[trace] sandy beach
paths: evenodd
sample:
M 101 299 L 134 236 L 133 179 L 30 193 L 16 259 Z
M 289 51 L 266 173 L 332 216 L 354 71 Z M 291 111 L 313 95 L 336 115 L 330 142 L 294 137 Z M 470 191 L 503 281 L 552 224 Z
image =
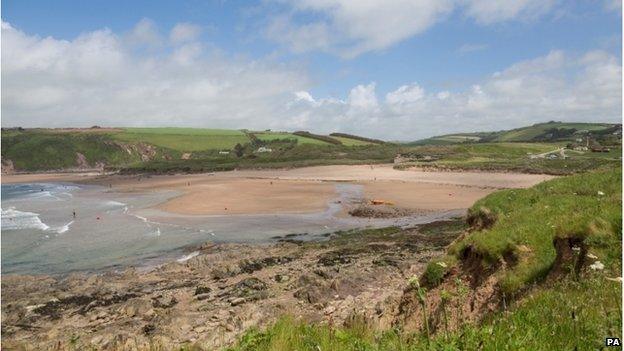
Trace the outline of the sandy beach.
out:
M 118 192 L 139 192 L 165 190 L 179 191 L 180 195 L 157 206 L 158 209 L 173 213 L 197 215 L 291 213 L 303 213 L 321 211 L 336 197 L 334 185 L 340 181 L 363 185 L 365 200 L 378 199 L 390 202 L 399 207 L 421 210 L 443 210 L 467 208 L 480 198 L 498 189 L 505 188 L 525 188 L 551 178 L 547 175 L 503 173 L 457 172 L 427 172 L 415 170 L 394 170 L 391 165 L 357 165 L 353 166 L 324 166 L 293 169 L 265 170 L 248 170 L 201 174 L 144 176 L 134 176 L 83 174 L 28 174 L 6 175 L 2 177 L 2 183 L 35 182 L 74 182 L 107 186 Z

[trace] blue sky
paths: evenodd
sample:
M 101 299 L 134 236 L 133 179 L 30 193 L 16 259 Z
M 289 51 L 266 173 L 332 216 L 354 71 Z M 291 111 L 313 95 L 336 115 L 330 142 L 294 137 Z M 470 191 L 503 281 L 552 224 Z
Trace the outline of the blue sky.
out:
M 3 124 L 58 126 L 103 122 L 116 125 L 178 125 L 241 128 L 307 129 L 320 132 L 345 131 L 386 138 L 412 139 L 444 132 L 514 127 L 549 119 L 619 121 L 621 115 L 621 77 L 621 2 L 610 0 L 563 1 L 551 0 L 521 0 L 492 2 L 484 0 L 354 1 L 343 0 L 249 1 L 60 1 L 6 0 L 2 2 L 3 40 Z M 177 84 L 198 89 L 178 89 L 163 102 L 160 97 L 164 88 L 173 89 Z M 111 57 L 111 64 L 95 61 L 83 50 L 91 50 L 95 57 Z M 66 65 L 85 65 L 84 73 L 67 71 Z M 179 24 L 183 39 L 173 39 L 172 29 Z M 106 78 L 120 75 L 115 81 L 92 79 L 97 72 Z M 40 103 L 29 102 L 26 96 L 41 96 Z M 547 87 L 557 88 L 557 93 L 539 91 Z M 585 82 L 591 74 L 593 87 Z M 115 101 L 113 109 L 104 100 Z

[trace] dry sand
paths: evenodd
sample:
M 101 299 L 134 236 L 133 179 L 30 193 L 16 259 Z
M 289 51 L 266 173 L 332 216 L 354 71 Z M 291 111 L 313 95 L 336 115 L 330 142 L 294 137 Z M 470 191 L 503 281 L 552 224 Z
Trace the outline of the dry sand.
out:
M 335 182 L 349 182 L 363 185 L 366 199 L 381 199 L 392 202 L 397 206 L 422 210 L 438 210 L 468 208 L 477 200 L 497 189 L 506 188 L 522 188 L 531 186 L 553 177 L 546 175 L 470 172 L 427 172 L 412 170 L 394 170 L 391 165 L 359 166 L 325 166 L 277 170 L 249 170 L 190 175 L 136 176 L 102 176 L 71 174 L 48 174 L 6 175 L 1 178 L 3 183 L 47 181 L 60 181 L 77 182 L 110 186 L 116 191 L 137 192 L 156 190 L 180 190 L 181 195 L 157 206 L 163 210 L 176 213 L 213 215 L 218 214 L 301 213 L 323 210 L 336 195 L 334 188 Z

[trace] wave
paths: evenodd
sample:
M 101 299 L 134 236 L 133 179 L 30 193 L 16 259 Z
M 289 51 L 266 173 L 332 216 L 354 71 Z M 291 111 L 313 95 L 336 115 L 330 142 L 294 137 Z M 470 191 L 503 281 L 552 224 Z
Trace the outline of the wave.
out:
M 112 201 L 108 201 L 104 204 L 107 206 L 124 207 L 124 206 L 127 207 L 127 204 L 120 202 L 110 200 Z
M 199 251 L 195 251 L 187 255 L 185 255 L 179 259 L 178 258 L 177 262 L 182 263 L 189 260 L 190 259 L 199 255 Z
M 1 216 L 1 222 L 0 227 L 4 230 L 36 229 L 43 230 L 47 230 L 51 228 L 40 220 L 38 213 L 21 211 L 17 210 L 13 207 L 10 207 L 6 210 L 0 208 Z
M 73 221 L 71 221 L 66 224 L 60 227 L 56 228 L 55 227 L 55 231 L 59 234 L 60 234 L 64 233 L 68 231 L 70 226 L 75 222 Z

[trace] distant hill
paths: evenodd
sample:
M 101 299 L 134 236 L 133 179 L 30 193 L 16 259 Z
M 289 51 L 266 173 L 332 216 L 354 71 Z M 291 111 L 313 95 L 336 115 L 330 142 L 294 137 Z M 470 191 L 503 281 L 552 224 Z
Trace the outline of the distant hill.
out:
M 407 143 L 407 145 L 446 145 L 462 143 L 489 142 L 545 142 L 570 141 L 590 135 L 594 138 L 601 139 L 607 138 L 614 135 L 618 138 L 621 137 L 621 124 L 593 123 L 574 123 L 558 122 L 550 121 L 552 122 L 535 124 L 531 126 L 508 130 L 491 132 L 458 133 L 438 136 Z
M 249 163 L 316 159 L 333 160 L 341 155 L 353 156 L 363 160 L 372 153 L 354 149 L 373 146 L 380 141 L 347 134 L 339 134 L 335 136 L 314 134 L 306 131 L 288 132 L 193 128 L 104 128 L 96 126 L 90 128 L 33 129 L 15 128 L 2 128 L 2 172 L 65 170 L 87 170 L 92 169 L 138 167 L 151 162 L 167 163 L 183 169 L 190 164 L 196 167 L 209 169 L 227 163 L 231 169 L 242 161 Z M 391 160 L 390 151 L 383 159 Z

